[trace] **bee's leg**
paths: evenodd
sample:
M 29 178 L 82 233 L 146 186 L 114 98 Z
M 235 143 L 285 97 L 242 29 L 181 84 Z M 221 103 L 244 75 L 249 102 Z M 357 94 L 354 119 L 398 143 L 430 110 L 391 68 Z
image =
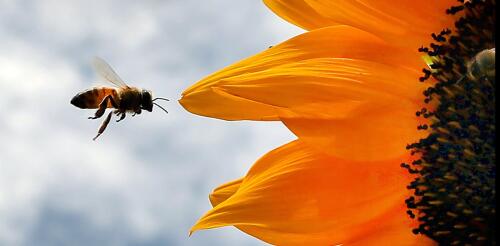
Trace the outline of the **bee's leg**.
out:
M 119 122 L 123 120 L 123 118 L 124 120 L 126 116 L 126 112 L 118 111 L 117 109 L 117 115 L 120 115 L 121 114 L 120 118 L 117 120 L 115 121 L 118 122 Z
M 106 118 L 102 123 L 98 131 L 98 134 L 93 138 L 94 142 L 105 130 L 110 121 L 112 114 L 112 112 L 110 112 Z
M 141 114 L 141 111 L 143 111 L 139 108 L 135 110 L 132 116 L 135 116 L 137 114 Z
M 113 107 L 117 108 L 117 104 L 116 103 L 110 94 L 103 99 L 99 105 L 99 107 L 97 111 L 95 113 L 94 117 L 88 117 L 88 119 L 96 119 L 102 117 L 103 113 L 104 114 L 108 104 L 108 101 L 110 101 Z

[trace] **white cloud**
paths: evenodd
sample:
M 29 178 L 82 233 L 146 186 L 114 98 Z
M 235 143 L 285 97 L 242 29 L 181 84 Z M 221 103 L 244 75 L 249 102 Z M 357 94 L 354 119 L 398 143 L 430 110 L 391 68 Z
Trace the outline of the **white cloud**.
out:
M 0 1 L 0 113 L 0 218 L 0 245 L 84 245 L 205 245 L 209 243 L 220 245 L 257 245 L 262 243 L 232 228 L 217 229 L 187 237 L 189 228 L 210 206 L 206 195 L 216 186 L 242 176 L 254 161 L 269 150 L 294 138 L 280 123 L 226 122 L 190 115 L 175 102 L 183 88 L 214 71 L 300 32 L 269 13 L 261 3 L 250 0 L 238 1 L 164 1 Z M 126 81 L 152 89 L 155 93 L 175 100 L 166 104 L 171 114 L 165 115 L 160 111 L 129 118 L 119 123 L 112 122 L 105 133 L 95 142 L 91 141 L 101 121 L 90 121 L 85 118 L 93 112 L 80 110 L 69 104 L 71 97 L 92 84 L 94 77 L 87 62 L 94 55 L 105 57 Z

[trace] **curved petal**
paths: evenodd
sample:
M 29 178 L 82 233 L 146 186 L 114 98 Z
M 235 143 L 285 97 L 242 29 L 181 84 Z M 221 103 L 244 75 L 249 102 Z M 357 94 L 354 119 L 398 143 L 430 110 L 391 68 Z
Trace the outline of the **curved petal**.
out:
M 432 41 L 430 34 L 434 32 L 439 32 L 445 28 L 452 28 L 456 17 L 445 13 L 446 9 L 457 3 L 455 0 L 444 0 L 440 1 L 428 0 L 422 0 L 418 1 L 410 0 L 393 1 L 385 0 L 339 0 L 335 1 L 327 0 L 303 0 L 308 4 L 325 18 L 329 18 L 334 22 L 359 28 L 372 33 L 389 41 L 403 46 L 416 48 L 427 44 Z
M 229 85 L 235 87 L 253 83 L 257 84 L 270 76 L 275 76 L 281 79 L 289 79 L 301 72 L 301 65 L 305 65 L 309 59 L 317 64 L 308 64 L 312 66 L 322 66 L 315 70 L 310 66 L 312 72 L 304 70 L 310 78 L 317 74 L 318 80 L 325 74 L 329 74 L 330 78 L 337 76 L 327 71 L 329 64 L 321 58 L 345 58 L 344 63 L 352 67 L 349 73 L 351 77 L 356 75 L 354 70 L 359 63 L 370 62 L 370 66 L 384 66 L 384 72 L 395 70 L 398 76 L 406 71 L 412 76 L 425 65 L 415 52 L 395 47 L 368 33 L 351 27 L 343 26 L 336 26 L 316 30 L 300 35 L 254 56 L 228 67 L 205 78 L 184 91 L 180 102 L 190 112 L 206 116 L 229 120 L 251 120 L 276 119 L 289 111 L 289 105 L 285 103 L 278 104 L 276 103 L 270 104 L 266 101 L 254 98 L 246 98 L 242 95 L 232 94 L 229 90 Z M 273 100 L 278 101 L 287 95 L 289 89 Z M 346 80 L 351 79 L 344 74 L 338 74 L 337 78 Z M 406 88 L 418 87 L 420 83 L 416 82 Z M 209 88 L 216 88 L 220 90 L 218 94 Z M 354 87 L 359 87 L 359 83 L 350 83 Z M 246 104 L 241 104 L 242 98 L 247 99 Z M 365 82 L 359 73 L 357 79 Z M 289 75 L 286 73 L 294 71 L 298 73 Z M 376 81 L 372 89 L 377 90 Z M 341 71 L 343 68 L 330 68 Z M 366 66 L 358 69 L 370 69 Z M 258 110 L 262 110 L 262 115 L 258 114 Z M 381 90 L 388 87 L 380 86 Z M 318 74 L 320 69 L 324 73 Z M 390 79 L 397 82 L 397 78 Z M 348 58 L 354 62 L 349 63 Z M 372 68 L 370 72 L 376 70 Z M 230 103 L 234 100 L 235 104 Z M 396 83 L 392 84 L 397 87 Z M 255 109 L 251 108 L 255 105 Z
M 397 240 L 408 244 L 429 242 L 412 234 L 411 230 L 413 226 L 405 213 L 406 207 L 403 201 L 408 194 L 405 186 L 412 179 L 398 164 L 402 161 L 407 161 L 407 157 L 377 162 L 359 162 L 343 160 L 319 153 L 299 141 L 294 141 L 269 153 L 256 162 L 239 186 L 238 190 L 206 214 L 193 226 L 192 231 L 234 225 L 246 232 L 269 243 L 283 245 L 316 244 L 329 245 L 354 243 L 369 239 L 382 243 Z
M 315 58 L 281 65 L 261 71 L 228 78 L 214 87 L 231 95 L 274 106 L 289 109 L 289 111 L 306 118 L 346 118 L 351 111 L 364 104 L 382 104 L 388 101 L 399 101 L 410 102 L 416 105 L 422 104 L 423 98 L 422 93 L 428 85 L 416 82 L 421 72 L 374 62 L 354 59 L 336 58 Z M 418 108 L 411 109 L 410 117 Z
M 304 0 L 296 0 L 292 1 L 286 0 L 263 0 L 266 6 L 272 10 L 276 14 L 285 20 L 297 26 L 307 30 L 312 30 L 318 28 L 330 26 L 335 25 L 339 24 L 334 22 L 329 18 L 325 17 L 320 14 L 315 10 L 308 5 Z
M 199 115 L 228 120 L 239 120 L 247 118 L 257 120 L 278 120 L 279 111 L 284 112 L 288 109 L 284 109 L 233 95 L 216 88 L 205 87 L 195 91 L 183 97 L 178 102 L 189 111 Z
M 210 194 L 209 199 L 213 207 L 217 206 L 217 205 L 226 200 L 236 192 L 239 188 L 243 180 L 243 178 L 242 178 L 235 180 L 222 185 L 217 188 Z

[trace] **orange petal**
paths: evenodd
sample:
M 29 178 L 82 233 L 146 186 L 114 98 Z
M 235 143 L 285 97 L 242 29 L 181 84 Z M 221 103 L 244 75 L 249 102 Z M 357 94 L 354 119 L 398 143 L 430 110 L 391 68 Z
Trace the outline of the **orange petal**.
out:
M 423 100 L 422 92 L 428 85 L 418 82 L 420 72 L 374 62 L 354 59 L 336 58 L 316 58 L 277 66 L 266 70 L 228 78 L 222 83 L 214 87 L 231 95 L 274 106 L 289 109 L 289 111 L 306 118 L 347 118 L 351 112 L 363 104 L 382 104 L 389 101 L 398 101 L 411 102 L 415 105 L 421 105 Z M 415 106 L 408 111 L 408 116 L 412 116 L 417 107 Z
M 418 1 L 410 0 L 393 1 L 387 0 L 365 0 L 361 1 L 347 0 L 339 0 L 335 1 L 327 0 L 305 0 L 311 7 L 323 16 L 322 18 L 328 18 L 335 22 L 359 28 L 377 35 L 391 42 L 408 47 L 416 48 L 427 44 L 432 41 L 430 34 L 434 32 L 438 32 L 447 27 L 452 29 L 456 16 L 450 16 L 445 13 L 446 9 L 457 3 L 455 0 L 444 0 L 440 1 L 430 0 L 422 0 Z
M 232 181 L 220 186 L 213 191 L 210 195 L 209 198 L 212 205 L 214 207 L 226 200 L 236 192 L 239 188 L 243 180 L 243 178 L 241 178 L 236 180 Z
M 179 101 L 180 104 L 189 111 L 199 115 L 228 120 L 254 119 L 255 120 L 278 120 L 279 111 L 287 111 L 281 108 L 265 104 L 229 94 L 217 88 L 204 87 L 191 93 L 182 97 Z
M 332 21 L 332 20 L 321 15 L 308 5 L 305 1 L 301 0 L 287 1 L 289 0 L 264 0 L 265 5 L 271 9 L 274 13 L 281 17 L 285 20 L 295 25 L 304 29 L 308 30 L 335 25 L 339 24 Z
M 190 112 L 201 115 L 229 120 L 252 120 L 275 119 L 290 112 L 287 103 L 269 103 L 256 98 L 260 95 L 246 97 L 237 93 L 233 94 L 229 92 L 229 85 L 243 88 L 247 84 L 257 84 L 261 81 L 268 81 L 273 76 L 281 79 L 301 75 L 301 65 L 310 66 L 303 71 L 310 78 L 317 74 L 317 79 L 321 80 L 325 73 L 333 77 L 337 76 L 326 70 L 330 69 L 322 58 L 344 58 L 346 65 L 353 67 L 349 71 L 351 76 L 356 76 L 355 71 L 357 64 L 356 59 L 360 63 L 369 62 L 371 66 L 385 67 L 383 71 L 378 71 L 377 74 L 385 76 L 391 76 L 393 70 L 397 72 L 387 81 L 397 87 L 398 76 L 402 74 L 407 77 L 424 66 L 423 61 L 418 57 L 417 52 L 398 48 L 387 43 L 369 33 L 348 26 L 336 26 L 316 30 L 300 35 L 281 44 L 273 47 L 259 54 L 228 67 L 205 78 L 186 90 L 180 102 Z M 274 92 L 283 94 L 272 100 L 278 101 L 293 90 L 279 91 L 280 87 Z M 423 86 L 416 83 L 405 84 L 407 92 L 413 88 L 418 91 L 416 87 Z M 315 72 L 313 66 L 321 66 L 322 73 Z M 306 64 L 308 60 L 319 62 L 315 64 Z M 336 69 L 341 72 L 343 68 L 337 68 L 331 67 L 332 71 Z M 379 88 L 387 88 L 382 81 Z M 340 74 L 339 79 L 349 79 Z M 312 95 L 316 91 L 304 91 Z M 297 72 L 289 76 L 287 72 Z M 349 65 L 348 59 L 354 60 Z M 360 68 L 366 70 L 371 68 L 366 67 Z M 362 79 L 358 72 L 358 80 Z M 356 87 L 356 82 L 350 84 Z M 377 87 L 375 82 L 372 87 Z M 407 75 L 405 71 L 411 71 Z M 267 88 L 272 90 L 272 86 Z M 370 72 L 374 71 L 373 67 Z
M 382 160 L 407 154 L 406 145 L 415 142 L 426 136 L 427 132 L 417 130 L 415 127 L 424 122 L 420 118 L 416 117 L 414 113 L 417 109 L 416 105 L 401 100 L 399 101 L 388 102 L 385 104 L 365 104 L 360 106 L 354 110 L 346 117 L 342 119 L 322 119 L 318 118 L 314 119 L 297 117 L 283 117 L 281 118 L 285 125 L 297 136 L 312 146 L 323 152 L 342 158 L 361 161 L 366 160 Z
M 405 187 L 411 179 L 404 169 L 399 167 L 400 162 L 409 160 L 406 156 L 390 160 L 375 162 L 356 162 L 331 157 L 317 152 L 300 141 L 295 141 L 268 153 L 255 163 L 240 185 L 237 191 L 206 214 L 193 226 L 192 231 L 234 225 L 252 235 L 271 244 L 288 245 L 306 244 L 311 245 L 328 245 L 356 243 L 368 240 L 373 244 L 383 245 L 390 242 L 402 242 L 398 245 L 408 245 L 420 243 L 429 243 L 425 239 L 414 236 L 410 230 L 413 226 L 405 213 L 406 208 L 404 202 L 408 192 Z

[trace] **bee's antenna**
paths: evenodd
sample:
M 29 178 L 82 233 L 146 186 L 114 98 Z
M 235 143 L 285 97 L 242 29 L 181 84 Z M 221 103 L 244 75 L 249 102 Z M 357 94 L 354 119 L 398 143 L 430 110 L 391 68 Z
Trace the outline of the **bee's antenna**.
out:
M 154 102 L 156 100 L 161 100 L 170 101 L 168 99 L 159 97 L 152 100 Z
M 153 104 L 157 106 L 167 113 L 168 115 L 168 111 L 164 108 L 158 104 L 153 102 Z

